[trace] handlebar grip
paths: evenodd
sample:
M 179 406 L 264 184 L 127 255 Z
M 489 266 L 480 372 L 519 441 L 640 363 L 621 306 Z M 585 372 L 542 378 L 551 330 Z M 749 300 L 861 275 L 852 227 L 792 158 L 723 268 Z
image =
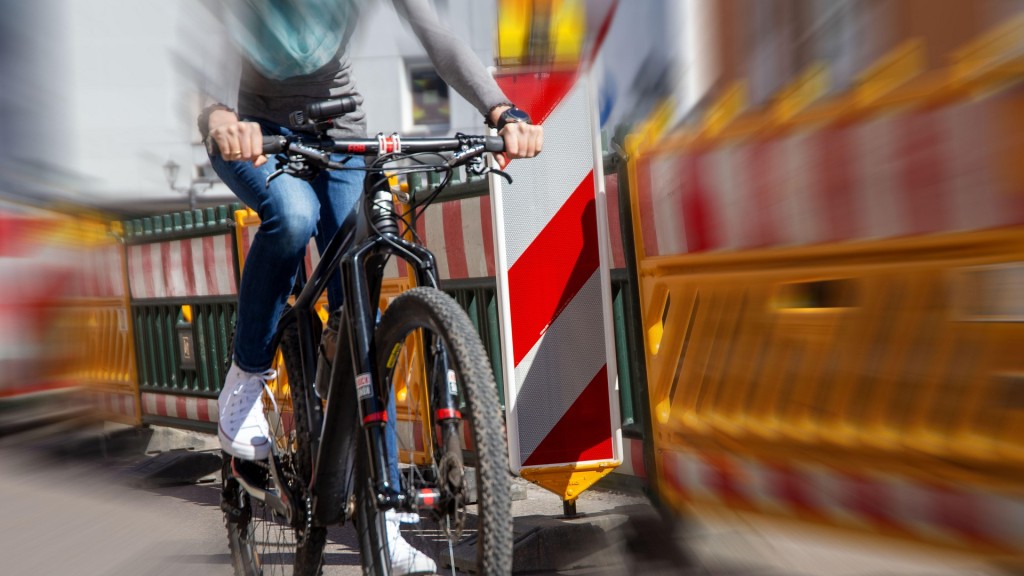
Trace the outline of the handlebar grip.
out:
M 285 137 L 279 135 L 269 136 L 264 135 L 262 139 L 263 141 L 263 154 L 268 155 L 272 155 L 280 153 L 284 151 L 287 145 L 287 141 Z
M 484 144 L 486 152 L 499 153 L 504 152 L 505 148 L 505 144 L 503 138 L 499 136 L 486 136 Z
M 283 152 L 287 146 L 287 141 L 284 136 L 274 135 L 264 135 L 262 138 L 262 153 L 266 155 L 271 155 Z M 220 156 L 220 152 L 219 147 L 216 141 L 211 138 L 206 141 L 207 150 L 210 156 Z

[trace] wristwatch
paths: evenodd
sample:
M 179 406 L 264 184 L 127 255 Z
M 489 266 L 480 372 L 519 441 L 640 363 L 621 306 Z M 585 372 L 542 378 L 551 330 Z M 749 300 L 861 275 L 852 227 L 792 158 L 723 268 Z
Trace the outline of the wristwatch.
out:
M 525 112 L 514 106 L 512 106 L 501 113 L 494 127 L 500 132 L 508 123 L 519 123 L 532 124 L 530 116 Z

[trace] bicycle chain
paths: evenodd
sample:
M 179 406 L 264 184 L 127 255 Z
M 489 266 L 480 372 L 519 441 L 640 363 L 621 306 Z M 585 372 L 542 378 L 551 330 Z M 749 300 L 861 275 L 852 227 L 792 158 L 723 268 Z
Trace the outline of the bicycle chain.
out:
M 301 546 L 312 528 L 312 519 L 313 515 L 311 495 L 299 478 L 290 470 L 290 466 L 285 467 L 283 466 L 279 468 L 286 481 L 290 482 L 293 486 L 298 486 L 302 494 L 305 506 L 305 528 L 301 530 L 296 529 L 296 545 Z M 252 463 L 264 469 L 268 473 L 268 478 L 272 478 L 269 464 L 265 461 L 252 461 Z

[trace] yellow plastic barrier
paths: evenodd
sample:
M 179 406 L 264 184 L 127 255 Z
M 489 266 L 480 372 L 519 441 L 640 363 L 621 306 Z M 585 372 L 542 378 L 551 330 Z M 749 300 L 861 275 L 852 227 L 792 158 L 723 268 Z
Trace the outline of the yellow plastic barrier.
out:
M 987 554 L 1024 555 L 1024 404 L 1018 399 L 1024 368 L 1024 237 L 1019 157 L 1024 148 L 1018 134 L 1023 97 L 1006 82 L 1018 60 L 1012 25 L 964 51 L 964 61 L 947 70 L 922 75 L 923 45 L 908 41 L 865 73 L 855 91 L 820 103 L 827 71 L 808 71 L 767 110 L 744 115 L 740 87 L 730 90 L 696 129 L 670 135 L 655 146 L 649 128 L 627 141 L 630 190 L 656 465 L 654 477 L 659 497 L 681 512 L 693 504 L 719 506 L 958 547 Z M 954 133 L 978 136 L 958 148 L 930 146 Z M 884 167 L 865 160 L 875 151 L 861 142 L 890 146 Z M 800 226 L 813 217 L 804 241 L 785 226 Z M 867 169 L 890 170 L 893 180 L 873 180 Z M 867 139 L 880 125 L 894 140 Z M 988 202 L 995 208 L 974 220 L 972 211 Z M 993 46 L 1012 47 L 1004 58 L 992 54 Z M 846 232 L 828 229 L 858 219 Z M 796 210 L 817 205 L 818 212 Z
M 84 387 L 88 392 L 100 418 L 132 425 L 141 424 L 141 413 L 129 303 L 124 249 L 119 239 L 120 230 L 117 225 L 81 217 L 75 220 L 70 219 L 48 240 L 54 248 L 73 254 L 80 268 L 71 282 L 66 297 L 59 303 L 59 315 L 54 333 L 60 335 L 61 344 L 71 348 L 71 360 L 56 367 L 64 378 Z

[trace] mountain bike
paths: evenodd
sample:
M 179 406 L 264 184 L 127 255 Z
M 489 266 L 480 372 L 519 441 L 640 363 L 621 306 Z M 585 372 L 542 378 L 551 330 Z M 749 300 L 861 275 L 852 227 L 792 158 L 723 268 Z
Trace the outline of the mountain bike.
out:
M 334 139 L 325 135 L 332 119 L 355 108 L 350 98 L 315 103 L 292 115 L 292 125 L 308 128 L 308 132 L 264 138 L 264 153 L 277 156 L 277 170 L 272 176 L 314 177 L 319 170 L 345 170 L 348 159 L 356 155 L 374 159 L 359 169 L 367 170 L 362 200 L 326 248 L 306 280 L 297 282 L 294 300 L 277 325 L 274 341 L 283 359 L 292 408 L 292 429 L 284 427 L 275 403 L 269 413 L 274 438 L 270 459 L 255 463 L 225 456 L 222 502 L 236 574 L 321 574 L 328 526 L 352 521 L 357 531 L 364 574 L 391 574 L 385 512 L 394 509 L 403 521 L 402 536 L 436 561 L 439 572 L 511 573 L 512 539 L 511 499 L 504 420 L 490 363 L 472 323 L 456 301 L 440 290 L 434 255 L 415 239 L 415 221 L 450 180 L 453 169 L 461 165 L 478 174 L 497 170 L 484 162 L 484 153 L 503 151 L 501 137 L 460 135 L 448 138 L 402 138 L 396 135 L 362 139 Z M 442 173 L 441 183 L 422 199 L 405 197 L 409 209 L 399 214 L 388 177 L 417 172 Z M 390 258 L 404 259 L 417 286 L 394 298 L 381 315 L 378 306 L 385 266 Z M 345 304 L 330 316 L 326 333 L 315 307 L 333 274 L 341 274 Z M 403 395 L 402 413 L 414 432 L 398 434 L 398 474 L 389 462 L 388 426 L 396 426 L 395 388 Z M 464 462 L 463 434 L 472 444 L 473 469 Z M 329 347 L 325 334 L 336 335 Z

